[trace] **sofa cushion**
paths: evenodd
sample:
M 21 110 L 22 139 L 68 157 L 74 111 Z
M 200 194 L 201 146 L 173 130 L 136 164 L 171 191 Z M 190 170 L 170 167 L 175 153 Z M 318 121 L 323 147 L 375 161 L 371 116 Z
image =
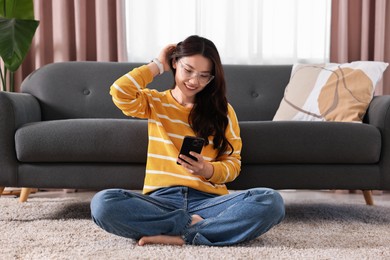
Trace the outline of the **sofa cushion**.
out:
M 251 164 L 294 163 L 356 163 L 377 163 L 380 157 L 381 143 L 381 136 L 379 130 L 374 126 L 363 124 L 328 122 L 303 122 L 289 121 L 277 122 L 267 121 L 259 122 L 245 121 L 240 123 L 241 135 L 243 142 L 242 159 L 243 163 Z M 17 159 L 22 162 L 98 162 L 145 163 L 147 150 L 147 124 L 146 120 L 126 119 L 76 119 L 72 120 L 59 120 L 28 124 L 18 129 L 15 136 Z
M 279 108 L 274 116 L 274 120 L 332 121 L 355 122 L 361 122 L 372 99 L 377 82 L 381 79 L 382 75 L 388 64 L 383 62 L 358 61 L 356 62 L 341 64 L 332 63 L 328 64 L 295 64 L 292 70 L 290 81 L 286 88 L 284 95 Z
M 379 161 L 381 149 L 381 135 L 378 129 L 372 125 L 340 122 L 310 122 L 288 121 L 272 122 L 274 121 L 254 122 L 240 122 L 242 141 L 243 139 L 242 160 L 242 164 L 281 164 L 285 163 L 328 164 L 351 164 L 376 163 Z
M 22 162 L 103 162 L 138 163 L 145 163 L 147 151 L 147 121 L 135 119 L 71 119 L 67 120 L 58 120 L 27 124 L 17 130 L 15 137 L 15 142 L 17 159 Z

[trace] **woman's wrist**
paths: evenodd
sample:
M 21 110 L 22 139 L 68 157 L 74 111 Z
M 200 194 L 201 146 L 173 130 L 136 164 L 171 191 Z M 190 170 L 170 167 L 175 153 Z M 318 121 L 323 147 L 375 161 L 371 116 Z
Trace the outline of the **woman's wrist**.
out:
M 152 61 L 148 64 L 147 65 L 149 68 L 154 78 L 155 77 L 157 76 L 160 75 L 160 72 L 158 67 L 157 64 Z
M 164 66 L 159 59 L 155 58 L 151 61 L 154 62 L 156 64 L 159 70 L 159 73 L 160 75 L 164 73 Z
M 210 162 L 206 162 L 205 167 L 205 176 L 204 176 L 207 180 L 211 179 L 214 173 L 214 167 Z

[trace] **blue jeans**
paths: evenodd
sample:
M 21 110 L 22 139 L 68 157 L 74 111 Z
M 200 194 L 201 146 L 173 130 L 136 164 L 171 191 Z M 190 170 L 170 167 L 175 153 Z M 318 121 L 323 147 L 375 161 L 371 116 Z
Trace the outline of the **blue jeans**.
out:
M 219 246 L 230 245 L 254 239 L 264 233 L 283 220 L 285 213 L 283 200 L 279 193 L 271 189 L 263 188 L 258 188 L 234 192 L 230 194 L 221 196 L 202 192 L 186 187 L 177 187 L 161 188 L 147 196 L 136 192 L 118 189 L 103 190 L 95 195 L 91 203 L 91 211 L 94 222 L 108 232 L 121 236 L 138 240 L 144 236 L 164 235 L 181 236 L 186 244 L 201 245 L 214 245 Z M 199 214 L 204 220 L 191 226 L 192 214 Z

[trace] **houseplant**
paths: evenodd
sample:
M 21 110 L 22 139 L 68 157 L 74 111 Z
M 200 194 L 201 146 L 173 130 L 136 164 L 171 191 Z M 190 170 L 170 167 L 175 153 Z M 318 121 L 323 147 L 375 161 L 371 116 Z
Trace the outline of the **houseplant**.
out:
M 12 92 L 14 91 L 14 73 L 22 63 L 31 45 L 32 39 L 39 24 L 39 21 L 34 20 L 34 11 L 33 0 L 0 0 L 0 56 L 4 64 L 4 69 L 0 65 L 1 90 L 5 91 L 7 89 Z

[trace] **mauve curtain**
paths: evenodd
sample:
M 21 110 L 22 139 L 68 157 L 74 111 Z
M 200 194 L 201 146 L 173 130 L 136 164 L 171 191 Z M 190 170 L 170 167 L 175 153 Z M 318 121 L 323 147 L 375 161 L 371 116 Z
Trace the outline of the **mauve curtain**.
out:
M 390 3 L 385 0 L 332 0 L 331 29 L 330 61 L 340 63 L 361 60 L 384 61 L 390 63 Z M 383 81 L 376 87 L 376 94 L 390 94 L 390 67 L 388 67 L 384 74 Z
M 24 62 L 15 75 L 15 85 L 17 91 L 21 82 L 25 77 L 33 71 L 49 63 L 65 61 L 126 61 L 124 15 L 123 0 L 34 0 L 35 19 L 41 22 L 35 34 L 31 48 Z

